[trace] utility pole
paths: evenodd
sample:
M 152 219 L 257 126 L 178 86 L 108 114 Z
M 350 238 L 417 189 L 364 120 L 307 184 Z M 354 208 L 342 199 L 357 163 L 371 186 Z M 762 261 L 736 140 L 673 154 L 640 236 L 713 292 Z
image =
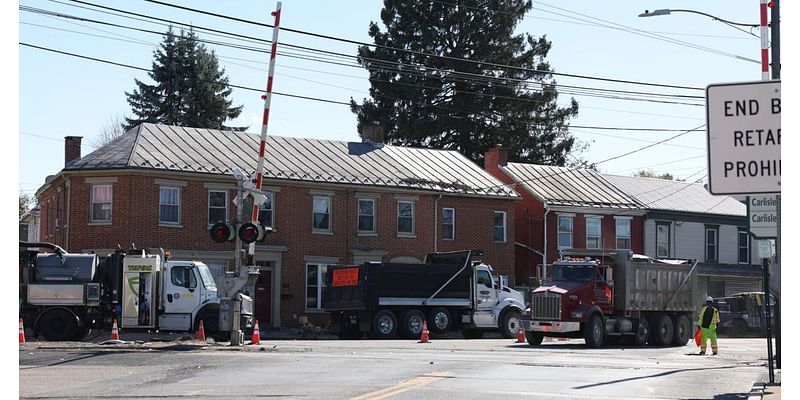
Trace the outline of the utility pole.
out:
M 769 5 L 771 8 L 771 49 L 772 53 L 771 58 L 771 76 L 773 80 L 779 80 L 781 67 L 780 56 L 780 23 L 779 0 L 773 0 Z M 776 210 L 777 222 L 776 249 L 776 259 L 774 264 L 777 271 L 778 283 L 780 283 L 781 273 L 781 197 L 778 193 Z M 777 369 L 781 368 L 781 354 L 780 349 L 781 337 L 780 324 L 781 320 L 780 309 L 780 296 L 776 296 L 775 319 L 776 328 L 775 333 L 776 340 L 775 347 L 775 359 Z M 770 294 L 766 293 L 767 302 L 770 298 Z M 780 286 L 778 292 L 780 295 Z

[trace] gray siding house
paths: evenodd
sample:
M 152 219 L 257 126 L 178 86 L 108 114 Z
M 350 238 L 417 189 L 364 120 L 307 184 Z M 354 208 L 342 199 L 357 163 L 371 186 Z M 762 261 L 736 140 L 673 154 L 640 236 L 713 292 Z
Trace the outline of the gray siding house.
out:
M 730 196 L 715 196 L 708 192 L 702 184 L 638 177 L 609 175 L 605 174 L 605 178 L 635 199 L 646 209 L 643 232 L 644 251 L 647 256 L 692 259 L 698 260 L 698 294 L 718 297 L 740 292 L 762 290 L 761 270 L 756 241 L 749 236 L 746 205 Z

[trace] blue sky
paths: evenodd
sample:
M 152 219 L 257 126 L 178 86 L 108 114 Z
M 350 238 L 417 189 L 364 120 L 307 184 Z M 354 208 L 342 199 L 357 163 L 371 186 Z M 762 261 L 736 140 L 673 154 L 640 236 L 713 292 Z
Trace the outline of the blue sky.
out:
M 547 59 L 556 72 L 604 78 L 703 88 L 712 83 L 760 80 L 760 65 L 736 57 L 759 60 L 759 38 L 698 14 L 683 13 L 639 19 L 638 15 L 646 9 L 693 9 L 736 22 L 758 23 L 758 0 L 664 1 L 558 1 L 536 2 L 517 30 L 537 36 L 546 35 L 553 47 Z M 94 150 L 92 143 L 109 118 L 131 114 L 123 92 L 134 89 L 134 78 L 152 83 L 144 72 L 19 46 L 19 190 L 32 194 L 48 176 L 63 168 L 63 136 L 83 136 L 83 156 Z M 704 101 L 694 100 L 695 106 L 592 97 L 568 93 L 563 89 L 559 100 L 564 105 L 572 96 L 579 102 L 580 114 L 571 124 L 583 127 L 673 129 L 668 132 L 573 128 L 574 135 L 590 147 L 582 156 L 595 163 L 706 124 Z M 153 50 L 162 39 L 157 35 L 18 11 L 19 42 L 145 68 L 151 67 Z M 302 52 L 279 46 L 277 63 L 274 91 L 346 102 L 352 97 L 359 102 L 368 95 L 367 72 L 362 69 L 289 57 Z M 284 0 L 281 26 L 370 43 L 367 31 L 370 21 L 378 21 L 382 1 L 340 1 Z M 273 97 L 269 133 L 274 135 L 357 141 L 356 119 L 347 106 L 277 96 Z M 670 173 L 690 181 L 703 180 L 706 166 L 705 132 L 701 130 L 637 153 L 599 164 L 600 171 L 628 176 L 641 168 Z M 140 1 L 107 1 L 102 5 L 185 23 L 268 39 L 272 30 Z M 266 83 L 268 55 L 212 45 L 232 84 L 263 89 Z M 275 2 L 253 1 L 180 1 L 175 3 L 203 10 L 271 24 Z M 166 26 L 91 11 L 69 1 L 22 0 L 21 5 L 162 32 Z M 704 96 L 703 90 L 680 90 L 557 76 L 558 84 L 606 89 Z M 233 104 L 245 106 L 241 116 L 231 125 L 249 125 L 249 132 L 258 133 L 264 105 L 259 93 L 234 88 Z M 355 55 L 355 45 L 283 31 L 278 41 Z M 201 34 L 202 39 L 234 41 Z M 353 63 L 344 58 L 335 61 Z

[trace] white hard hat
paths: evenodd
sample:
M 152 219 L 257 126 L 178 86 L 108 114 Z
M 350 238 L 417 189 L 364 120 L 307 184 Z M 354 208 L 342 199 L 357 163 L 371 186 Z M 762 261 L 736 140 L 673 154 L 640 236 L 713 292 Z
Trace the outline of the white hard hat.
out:
M 713 298 L 710 296 L 708 296 L 705 301 L 708 302 L 713 302 Z

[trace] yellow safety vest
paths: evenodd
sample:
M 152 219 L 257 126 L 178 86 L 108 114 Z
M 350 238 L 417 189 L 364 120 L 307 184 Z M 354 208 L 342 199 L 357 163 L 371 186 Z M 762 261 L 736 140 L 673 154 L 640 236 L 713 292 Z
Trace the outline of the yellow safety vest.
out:
M 719 311 L 716 308 L 712 317 L 711 323 L 708 328 L 715 329 L 716 329 L 717 323 L 721 322 L 720 321 Z M 703 317 L 707 308 L 707 306 L 703 306 L 700 311 L 699 313 L 699 317 L 697 323 L 698 327 L 702 327 L 702 323 Z

